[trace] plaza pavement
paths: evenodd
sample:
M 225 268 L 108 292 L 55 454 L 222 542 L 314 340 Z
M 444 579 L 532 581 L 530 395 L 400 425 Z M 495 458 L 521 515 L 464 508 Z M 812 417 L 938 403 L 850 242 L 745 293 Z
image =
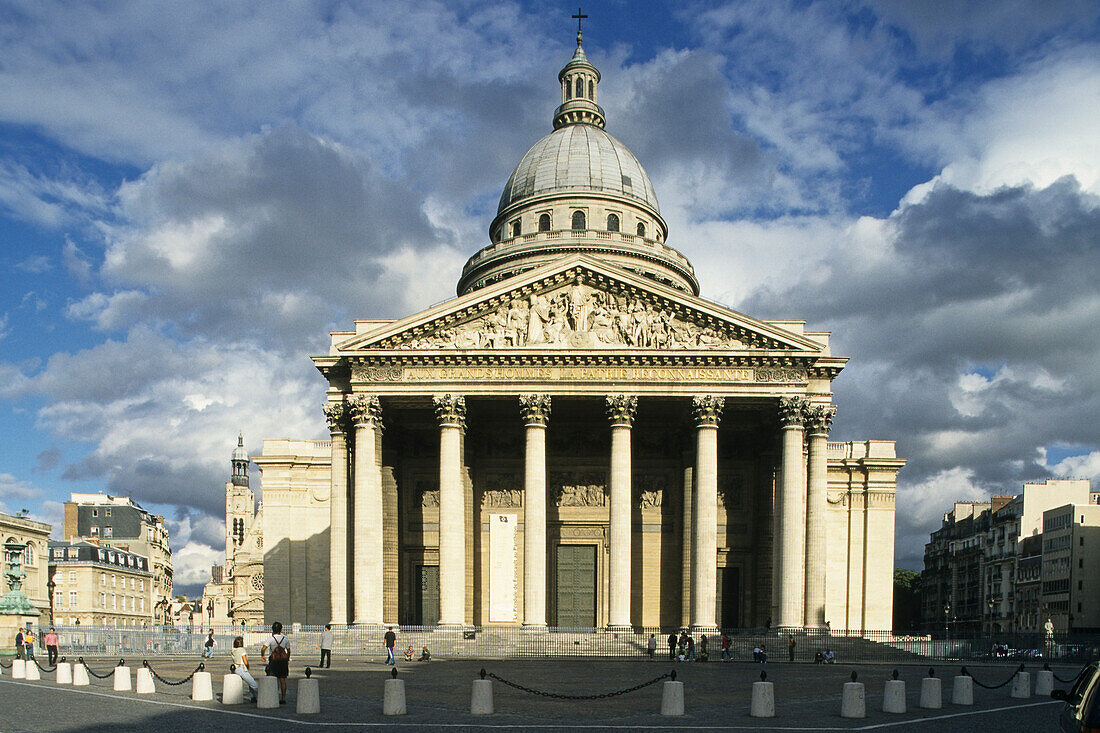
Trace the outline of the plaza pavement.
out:
M 408 716 L 381 716 L 382 688 L 391 670 L 379 660 L 335 654 L 334 667 L 313 672 L 320 682 L 321 714 L 295 714 L 295 686 L 309 660 L 293 659 L 287 705 L 274 710 L 258 710 L 254 705 L 224 706 L 217 700 L 231 658 L 220 654 L 205 664 L 214 677 L 215 702 L 196 703 L 189 699 L 190 683 L 174 688 L 158 682 L 156 695 L 113 692 L 111 680 L 94 679 L 89 687 L 57 686 L 50 672 L 37 682 L 13 681 L 7 669 L 0 679 L 0 732 L 139 731 L 258 731 L 315 730 L 398 731 L 435 730 L 459 733 L 466 730 L 549 731 L 709 730 L 862 731 L 1055 731 L 1061 704 L 1047 698 L 1011 699 L 1008 686 L 992 691 L 975 686 L 972 708 L 950 704 L 951 677 L 959 672 L 958 665 L 937 667 L 936 674 L 944 680 L 944 709 L 936 711 L 918 709 L 920 679 L 927 673 L 928 665 L 896 667 L 907 684 L 908 714 L 890 715 L 881 712 L 883 684 L 894 667 L 869 665 L 753 664 L 747 662 L 675 664 L 665 660 L 578 659 L 399 662 L 397 666 L 406 688 Z M 675 669 L 684 686 L 685 716 L 660 716 L 661 682 L 626 695 L 591 701 L 571 701 L 536 696 L 494 682 L 495 716 L 472 716 L 469 712 L 471 683 L 482 669 L 534 689 L 570 694 L 597 694 L 631 687 Z M 854 669 L 866 685 L 867 717 L 858 721 L 839 717 L 841 688 Z M 775 686 L 776 718 L 755 719 L 748 716 L 751 686 L 763 668 Z M 201 660 L 190 657 L 149 658 L 150 664 L 161 676 L 174 680 L 187 676 Z M 1011 675 L 1014 665 L 969 666 L 975 678 L 997 684 Z M 106 674 L 119 659 L 87 657 L 89 667 Z M 1057 668 L 1058 676 L 1069 677 L 1077 668 Z M 135 676 L 141 659 L 127 660 Z

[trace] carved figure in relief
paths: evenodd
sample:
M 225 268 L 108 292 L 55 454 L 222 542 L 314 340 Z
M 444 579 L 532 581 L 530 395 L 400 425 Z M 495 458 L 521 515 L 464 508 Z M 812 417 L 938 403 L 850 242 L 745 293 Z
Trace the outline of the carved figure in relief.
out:
M 640 495 L 639 504 L 640 508 L 647 509 L 659 508 L 662 506 L 663 494 L 663 490 L 658 489 L 654 490 L 643 490 Z
M 483 507 L 500 507 L 504 508 L 517 507 L 521 506 L 522 491 L 513 489 L 487 489 L 482 494 L 481 503 Z
M 527 344 L 540 344 L 545 343 L 545 325 L 550 319 L 550 302 L 546 295 L 539 295 L 531 294 L 528 312 Z

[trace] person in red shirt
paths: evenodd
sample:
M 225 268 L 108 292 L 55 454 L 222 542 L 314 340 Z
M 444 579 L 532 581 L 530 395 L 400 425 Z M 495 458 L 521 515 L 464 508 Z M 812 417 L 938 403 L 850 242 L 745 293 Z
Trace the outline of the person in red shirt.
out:
M 721 642 L 721 657 L 722 661 L 731 661 L 732 657 L 730 649 L 731 643 L 730 639 L 727 633 L 723 632 Z
M 58 657 L 58 649 L 59 639 L 52 626 L 44 638 L 43 642 L 48 653 L 48 664 L 52 665 L 56 664 Z

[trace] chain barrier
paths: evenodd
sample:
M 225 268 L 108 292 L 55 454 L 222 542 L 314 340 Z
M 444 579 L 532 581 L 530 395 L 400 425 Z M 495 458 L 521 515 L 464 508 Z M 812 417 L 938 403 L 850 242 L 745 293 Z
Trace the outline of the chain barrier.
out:
M 43 673 L 47 673 L 52 672 L 56 670 L 56 663 L 52 666 L 48 668 L 41 665 L 36 657 L 33 658 L 35 664 Z
M 1072 678 L 1063 678 L 1059 676 L 1050 669 L 1049 664 L 1044 664 L 1043 669 L 1047 671 L 1051 671 L 1054 679 L 1064 684 L 1070 684 L 1075 682 L 1089 665 L 1087 662 Z
M 89 674 L 98 679 L 106 679 L 113 676 L 114 672 L 113 668 L 110 672 L 101 675 L 90 668 L 82 656 L 78 658 L 78 663 L 82 664 L 85 667 Z M 120 660 L 120 667 L 123 660 Z
M 604 693 L 588 695 L 572 695 L 561 693 L 548 692 L 534 689 L 507 680 L 493 673 L 488 673 L 483 668 L 480 672 L 482 680 L 487 676 L 517 690 L 544 697 L 567 700 L 591 700 L 611 698 L 639 690 L 652 685 L 665 679 L 675 680 L 675 671 L 663 674 L 651 680 L 626 689 Z
M 192 679 L 197 672 L 203 671 L 205 667 L 204 663 L 200 662 L 196 668 L 186 677 L 178 681 L 172 681 L 165 678 L 155 671 L 151 666 L 147 660 L 143 660 L 142 665 L 159 681 L 167 685 L 174 686 L 183 685 Z
M 987 685 L 979 681 L 969 672 L 965 666 L 961 670 L 962 675 L 971 677 L 974 684 L 985 689 L 994 690 L 1005 686 L 1014 680 L 1017 674 L 1025 670 L 1025 665 L 1021 664 L 1017 670 L 1012 673 L 1005 681 L 997 685 Z
M 3 663 L 4 662 L 0 661 L 0 667 L 7 669 L 11 669 L 12 665 L 11 663 L 7 664 L 3 664 Z

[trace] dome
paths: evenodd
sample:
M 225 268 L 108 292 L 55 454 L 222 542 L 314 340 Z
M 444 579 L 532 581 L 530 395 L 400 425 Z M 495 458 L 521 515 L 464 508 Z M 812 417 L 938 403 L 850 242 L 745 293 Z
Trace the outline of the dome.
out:
M 243 444 L 243 434 L 238 437 L 238 444 L 232 454 L 232 461 L 236 462 L 240 461 L 249 462 L 250 460 L 249 456 Z
M 601 128 L 586 123 L 561 126 L 534 144 L 521 159 L 505 185 L 498 208 L 498 215 L 529 198 L 551 194 L 572 194 L 601 193 L 627 197 L 650 208 L 659 216 L 659 205 L 652 183 L 636 157 L 625 145 Z

